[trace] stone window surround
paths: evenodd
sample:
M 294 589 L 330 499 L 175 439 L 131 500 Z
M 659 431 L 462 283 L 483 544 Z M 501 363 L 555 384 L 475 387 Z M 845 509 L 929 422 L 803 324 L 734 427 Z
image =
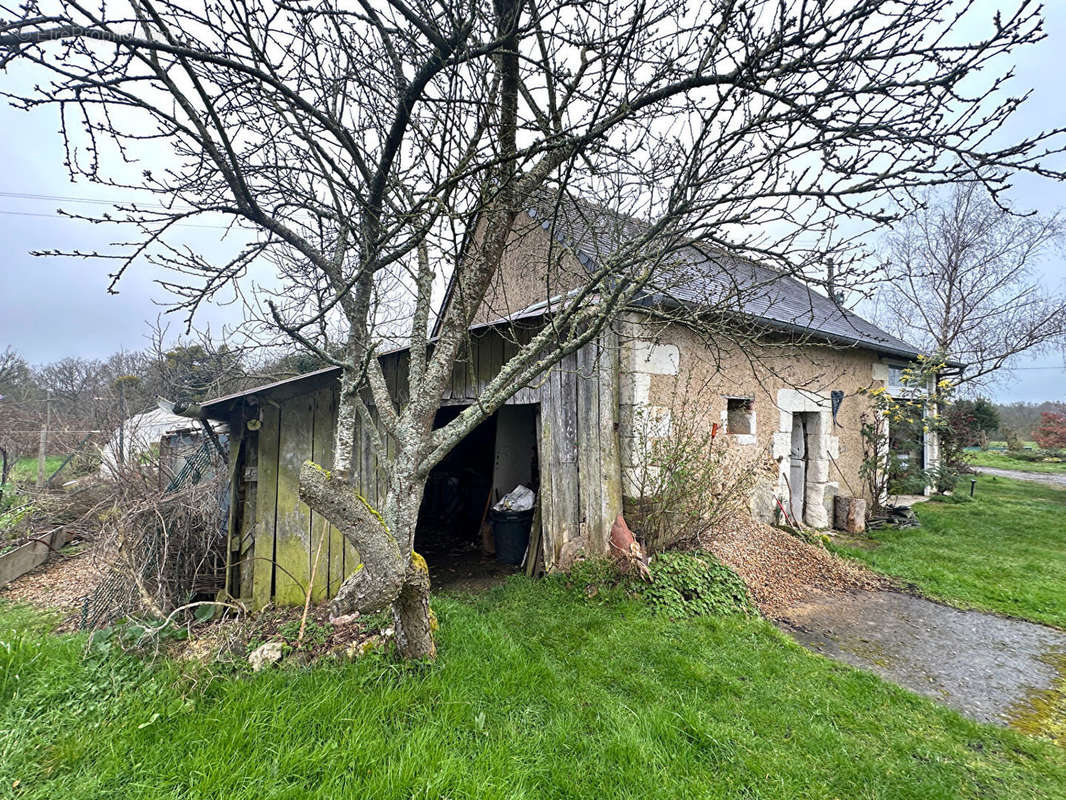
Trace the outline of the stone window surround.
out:
M 725 433 L 730 436 L 733 442 L 739 445 L 757 445 L 757 415 L 754 406 L 754 398 L 750 396 L 730 395 L 725 395 L 726 405 L 726 409 L 721 412 L 721 426 Z M 751 407 L 749 412 L 750 422 L 750 431 L 747 433 L 734 433 L 729 429 L 728 420 L 728 400 L 745 400 L 751 402 Z

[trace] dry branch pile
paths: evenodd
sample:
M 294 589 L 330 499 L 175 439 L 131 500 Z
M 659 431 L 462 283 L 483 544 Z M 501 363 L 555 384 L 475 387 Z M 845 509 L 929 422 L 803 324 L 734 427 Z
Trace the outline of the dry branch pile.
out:
M 888 581 L 857 565 L 835 556 L 822 547 L 804 542 L 785 532 L 738 514 L 719 526 L 717 533 L 709 544 L 709 550 L 743 579 L 760 611 L 770 617 L 777 617 L 815 591 L 837 593 L 850 590 L 888 588 Z
M 109 554 L 104 577 L 90 597 L 86 607 L 83 624 L 92 628 L 126 616 L 162 618 L 177 608 L 199 597 L 213 598 L 223 588 L 225 556 L 225 512 L 220 501 L 223 496 L 222 470 L 216 469 L 199 482 L 168 494 L 160 494 L 157 477 L 149 470 L 121 476 L 114 483 L 114 504 L 104 521 L 98 543 L 99 551 Z

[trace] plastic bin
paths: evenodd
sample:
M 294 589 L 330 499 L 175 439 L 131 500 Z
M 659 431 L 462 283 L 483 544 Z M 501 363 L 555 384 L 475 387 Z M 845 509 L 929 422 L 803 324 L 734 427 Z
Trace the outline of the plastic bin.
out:
M 494 537 L 497 563 L 516 565 L 521 564 L 528 545 L 533 515 L 533 509 L 522 511 L 492 511 L 490 517 Z

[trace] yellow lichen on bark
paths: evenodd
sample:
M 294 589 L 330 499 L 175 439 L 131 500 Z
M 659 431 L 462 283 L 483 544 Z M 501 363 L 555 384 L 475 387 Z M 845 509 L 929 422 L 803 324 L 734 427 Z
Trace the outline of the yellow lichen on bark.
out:
M 416 571 L 426 573 L 428 574 L 428 566 L 425 560 L 421 555 L 414 551 L 412 551 L 411 558 L 411 562 L 412 566 Z

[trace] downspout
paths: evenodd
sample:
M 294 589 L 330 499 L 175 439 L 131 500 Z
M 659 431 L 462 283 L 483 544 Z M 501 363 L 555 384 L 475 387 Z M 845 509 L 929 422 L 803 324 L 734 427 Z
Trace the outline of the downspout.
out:
M 177 403 L 157 395 L 157 407 L 161 410 L 175 415 L 198 420 L 205 434 L 214 446 L 219 456 L 225 460 L 228 456 L 217 435 L 203 413 L 202 405 L 194 403 Z

